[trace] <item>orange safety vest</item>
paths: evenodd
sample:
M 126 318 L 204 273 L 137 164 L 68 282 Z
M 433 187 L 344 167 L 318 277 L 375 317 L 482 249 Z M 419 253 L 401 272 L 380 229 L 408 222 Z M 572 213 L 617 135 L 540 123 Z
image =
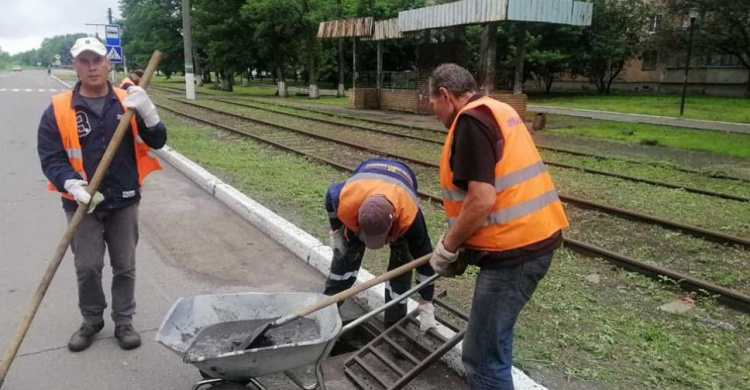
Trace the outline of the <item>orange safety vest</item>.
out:
M 120 88 L 123 89 L 125 89 L 126 84 L 135 85 L 137 85 L 131 78 L 127 77 L 120 83 Z
M 343 187 L 339 196 L 339 203 L 336 214 L 339 219 L 347 228 L 355 233 L 359 233 L 358 218 L 359 208 L 365 199 L 374 195 L 382 195 L 394 206 L 393 225 L 388 238 L 399 237 L 406 233 L 416 218 L 418 211 L 418 200 L 416 194 L 402 181 L 392 177 L 371 172 L 359 172 L 350 177 Z M 411 181 L 410 175 L 406 172 L 402 172 L 404 177 Z M 391 167 L 392 170 L 397 170 L 397 167 Z
M 466 192 L 453 184 L 453 172 L 450 166 L 451 147 L 458 119 L 464 112 L 482 106 L 490 109 L 498 126 L 503 142 L 503 156 L 495 166 L 495 180 L 496 198 L 492 211 L 483 225 L 462 244 L 468 248 L 489 251 L 503 251 L 518 248 L 544 240 L 559 230 L 569 225 L 551 178 L 524 123 L 510 106 L 488 97 L 483 97 L 465 105 L 454 120 L 445 142 L 440 165 L 440 181 L 443 192 L 443 202 L 449 225 L 452 225 L 460 214 Z
M 76 110 L 72 105 L 73 91 L 68 91 L 52 97 L 52 103 L 57 125 L 61 136 L 63 146 L 67 153 L 71 166 L 84 180 L 88 180 L 83 163 L 83 154 L 78 136 Z M 131 119 L 130 126 L 134 139 L 136 163 L 139 174 L 139 185 L 143 186 L 143 181 L 148 174 L 156 170 L 160 170 L 161 166 L 157 158 L 150 155 L 151 150 L 139 136 L 135 115 Z M 127 96 L 127 92 L 119 88 L 112 88 L 121 104 Z M 74 197 L 66 192 L 61 192 L 61 196 L 74 201 Z M 56 187 L 49 181 L 46 187 L 52 191 L 57 191 Z M 125 105 L 122 110 L 126 110 Z

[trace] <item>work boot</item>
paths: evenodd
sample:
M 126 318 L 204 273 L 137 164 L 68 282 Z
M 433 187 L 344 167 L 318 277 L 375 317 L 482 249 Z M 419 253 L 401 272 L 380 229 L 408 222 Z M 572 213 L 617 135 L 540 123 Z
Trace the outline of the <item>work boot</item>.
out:
M 139 335 L 135 330 L 132 325 L 120 325 L 115 327 L 115 336 L 117 339 L 120 347 L 125 350 L 129 350 L 137 348 L 141 345 L 141 339 Z
M 75 352 L 83 351 L 89 347 L 93 342 L 97 333 L 103 329 L 105 323 L 101 323 L 96 325 L 92 325 L 82 324 L 79 329 L 71 337 L 68 343 L 68 347 L 70 351 Z

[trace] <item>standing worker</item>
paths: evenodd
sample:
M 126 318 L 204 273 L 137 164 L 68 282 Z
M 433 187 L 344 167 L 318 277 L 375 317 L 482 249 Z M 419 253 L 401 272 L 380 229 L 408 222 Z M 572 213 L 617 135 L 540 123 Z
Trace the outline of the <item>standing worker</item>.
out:
M 467 70 L 455 64 L 443 64 L 434 70 L 429 79 L 430 103 L 439 120 L 449 129 L 440 163 L 440 181 L 449 228 L 439 241 L 430 262 L 438 274 L 450 277 L 463 272 L 467 263 L 481 267 L 476 282 L 469 322 L 463 345 L 463 362 L 472 390 L 494 390 L 513 389 L 512 368 L 513 331 L 517 318 L 550 266 L 554 252 L 562 243 L 562 229 L 569 225 L 552 181 L 528 131 L 518 113 L 508 105 L 477 93 L 476 82 Z
M 86 215 L 76 231 L 71 245 L 78 282 L 78 304 L 84 322 L 69 340 L 68 348 L 75 352 L 88 348 L 104 325 L 103 312 L 107 305 L 101 279 L 105 246 L 108 250 L 113 275 L 112 284 L 112 316 L 115 326 L 114 334 L 122 349 L 134 349 L 141 345 L 140 337 L 131 324 L 135 309 L 134 291 L 135 283 L 135 254 L 138 237 L 138 208 L 143 180 L 150 172 L 161 169 L 158 160 L 150 155 L 150 148 L 159 149 L 166 143 L 166 127 L 161 122 L 153 104 L 143 89 L 136 86 L 130 88 L 129 92 L 114 87 L 106 80 L 111 66 L 104 45 L 96 37 L 79 38 L 72 47 L 73 65 L 79 78 L 73 90 L 53 96 L 52 103 L 42 116 L 38 132 L 38 151 L 43 172 L 49 180 L 48 188 L 61 194 L 63 208 L 69 222 L 80 203 L 95 206 L 97 196 L 102 193 L 104 198 L 94 211 Z M 126 108 L 130 107 L 136 112 L 93 201 L 86 188 L 87 180 L 93 176 Z
M 144 71 L 140 69 L 135 69 L 137 70 L 132 71 L 130 75 L 121 82 L 120 87 L 122 89 L 128 90 L 132 86 L 138 86 L 141 78 L 143 77 Z
M 325 204 L 331 227 L 330 235 L 333 258 L 324 294 L 333 295 L 353 286 L 358 274 L 366 248 L 377 249 L 390 244 L 389 270 L 399 267 L 409 261 L 431 253 L 432 248 L 425 221 L 418 203 L 416 176 L 408 166 L 397 161 L 384 159 L 369 159 L 361 162 L 348 180 L 332 184 L 327 190 Z M 422 332 L 436 326 L 433 303 L 434 285 L 429 285 L 420 291 L 419 319 Z M 412 283 L 410 272 L 386 282 L 385 301 L 389 302 L 393 297 L 407 291 Z M 386 310 L 384 323 L 386 330 L 407 314 L 407 305 L 404 301 Z M 427 263 L 417 268 L 417 281 L 421 282 L 434 275 L 434 271 Z

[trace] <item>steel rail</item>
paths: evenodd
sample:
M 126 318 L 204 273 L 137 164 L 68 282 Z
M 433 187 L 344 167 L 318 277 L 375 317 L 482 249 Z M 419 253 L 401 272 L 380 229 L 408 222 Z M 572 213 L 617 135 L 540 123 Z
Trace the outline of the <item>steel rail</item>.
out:
M 716 197 L 724 199 L 745 202 L 750 202 L 750 198 L 737 195 L 723 193 L 682 185 L 675 184 L 632 176 L 573 165 L 551 161 L 547 159 L 545 164 L 566 169 L 571 169 L 593 174 L 617 178 L 634 182 L 638 182 L 668 188 L 685 190 L 687 192 Z M 305 120 L 369 131 L 404 138 L 417 140 L 442 146 L 444 141 L 437 140 L 413 135 L 400 133 L 353 124 L 343 123 L 339 121 L 317 118 L 254 105 L 226 100 L 212 97 L 208 99 L 222 103 L 255 109 L 288 116 Z M 560 152 L 558 148 L 554 152 Z M 546 148 L 538 147 L 541 150 Z
M 559 194 L 561 200 L 584 208 L 597 210 L 635 221 L 655 224 L 669 229 L 676 230 L 704 239 L 724 244 L 738 245 L 750 250 L 750 239 L 734 236 L 721 232 L 690 225 L 617 207 L 590 201 L 573 196 Z M 363 146 L 358 144 L 295 128 L 237 114 L 231 113 L 194 103 L 168 98 L 172 101 L 212 112 L 263 125 L 273 127 L 292 132 L 370 152 L 410 162 L 434 169 L 439 169 L 439 164 L 416 158 L 401 155 L 370 147 Z
M 681 288 L 690 290 L 696 288 L 701 289 L 710 294 L 718 295 L 721 302 L 744 312 L 750 312 L 750 297 L 734 290 L 729 289 L 664 268 L 645 263 L 629 257 L 586 243 L 564 237 L 564 245 L 577 252 L 590 256 L 601 257 L 617 265 L 661 280 L 664 276 L 675 281 Z M 161 108 L 192 120 L 225 130 L 242 134 L 262 142 L 299 155 L 328 164 L 342 171 L 352 172 L 354 167 L 348 166 L 290 147 L 282 145 L 278 143 L 248 132 L 191 115 L 160 104 L 156 104 Z M 442 199 L 437 196 L 419 191 L 420 197 L 433 201 L 442 202 Z

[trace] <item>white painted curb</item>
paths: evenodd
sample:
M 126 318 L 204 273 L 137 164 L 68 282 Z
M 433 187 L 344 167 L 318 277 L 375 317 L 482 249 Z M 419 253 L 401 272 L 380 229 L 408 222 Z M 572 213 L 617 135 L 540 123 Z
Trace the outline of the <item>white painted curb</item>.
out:
M 206 170 L 174 150 L 166 146 L 156 152 L 163 160 L 169 163 L 227 206 L 291 251 L 301 259 L 325 275 L 329 273 L 333 250 L 314 237 L 216 177 Z M 384 286 L 380 284 L 359 294 L 353 299 L 368 311 L 384 304 Z M 443 361 L 460 375 L 465 375 L 461 359 L 462 343 L 460 343 L 442 357 Z M 513 374 L 515 387 L 520 390 L 547 390 L 542 386 L 537 384 L 521 371 L 514 367 Z M 358 275 L 356 284 L 363 283 L 375 277 L 365 269 L 361 269 Z M 440 325 L 438 331 L 449 339 L 455 332 Z M 415 309 L 418 305 L 416 301 L 408 299 L 409 310 Z

